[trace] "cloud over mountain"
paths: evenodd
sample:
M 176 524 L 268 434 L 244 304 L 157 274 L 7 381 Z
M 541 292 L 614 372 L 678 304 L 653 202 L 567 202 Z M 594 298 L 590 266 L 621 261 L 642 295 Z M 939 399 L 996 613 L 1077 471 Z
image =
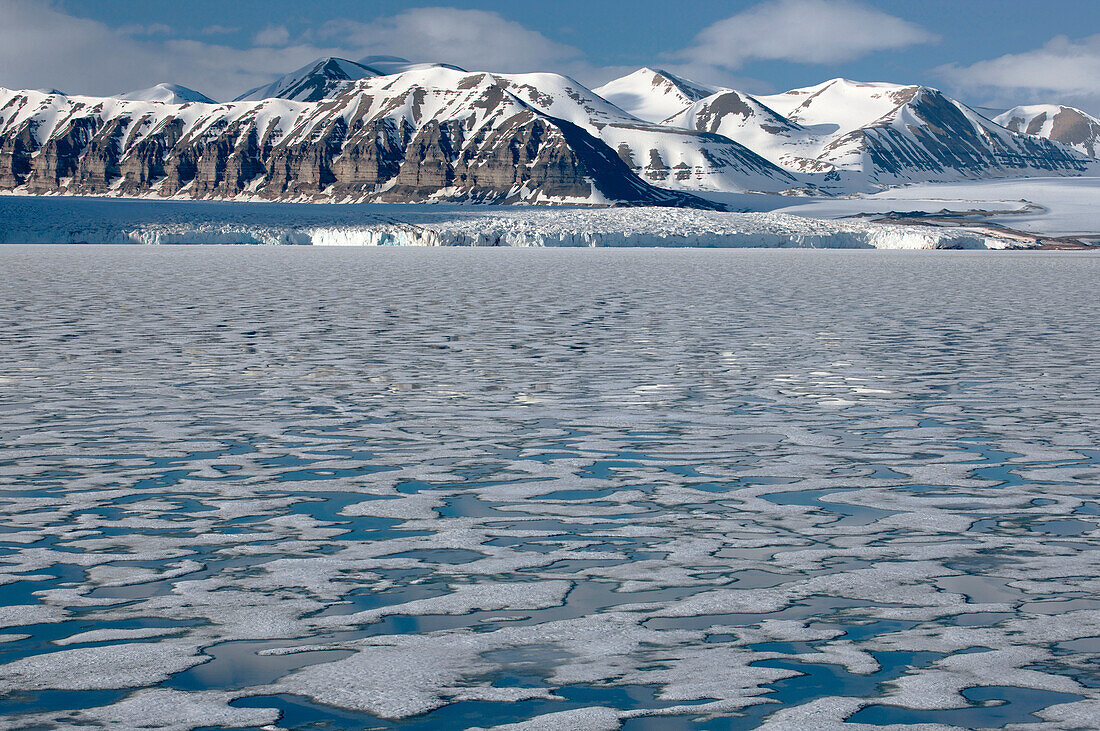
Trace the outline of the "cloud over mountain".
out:
M 59 6 L 45 0 L 0 0 L 0 87 L 54 87 L 77 93 L 109 94 L 171 80 L 221 99 L 232 99 L 244 90 L 271 82 L 274 71 L 300 66 L 320 57 L 359 58 L 366 55 L 391 54 L 416 60 L 440 61 L 503 72 L 519 72 L 552 67 L 585 76 L 593 72 L 578 49 L 560 43 L 493 12 L 442 7 L 412 9 L 366 23 L 350 20 L 331 21 L 315 29 L 291 29 L 281 24 L 271 24 L 252 35 L 252 47 L 240 48 L 211 41 L 210 36 L 232 33 L 235 29 L 212 25 L 201 32 L 202 40 L 173 36 L 171 27 L 132 25 L 118 27 L 65 13 Z
M 776 60 L 820 64 L 848 61 L 873 52 L 906 47 L 936 41 L 935 35 L 915 24 L 853 0 L 769 0 L 707 27 L 696 36 L 692 45 L 674 54 L 677 58 L 692 63 L 735 69 L 752 60 Z
M 459 9 L 451 7 L 429 7 L 412 9 L 367 23 L 345 20 L 327 22 L 316 35 L 324 42 L 342 47 L 360 49 L 371 54 L 397 55 L 416 61 L 439 61 L 466 67 L 496 71 L 519 72 L 579 63 L 582 55 L 580 50 L 554 41 L 542 34 L 493 12 Z
M 1100 110 L 1100 33 L 1075 41 L 1065 36 L 1056 36 L 1041 47 L 1025 52 L 1005 55 L 967 65 L 949 64 L 938 67 L 937 72 L 950 83 L 962 91 L 984 96 L 992 102 L 1033 101 L 1048 101 L 1051 97 L 1095 111 Z
M 217 98 L 230 98 L 244 89 L 271 81 L 271 70 L 304 64 L 318 56 L 333 55 L 334 50 L 301 43 L 282 48 L 258 47 L 241 49 L 219 44 L 160 35 L 150 38 L 147 26 L 112 27 L 104 23 L 67 14 L 54 4 L 40 0 L 0 0 L 0 69 L 4 69 L 0 85 L 8 87 L 53 87 L 76 93 L 109 94 L 169 81 L 194 88 Z

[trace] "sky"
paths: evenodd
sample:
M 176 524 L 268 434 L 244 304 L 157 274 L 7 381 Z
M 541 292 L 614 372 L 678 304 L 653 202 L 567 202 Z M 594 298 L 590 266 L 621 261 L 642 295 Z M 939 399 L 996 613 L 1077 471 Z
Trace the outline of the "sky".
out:
M 1005 108 L 1020 103 L 1066 103 L 1100 114 L 1100 2 L 1089 0 L 673 0 L 458 0 L 423 3 L 375 0 L 0 0 L 0 86 L 11 88 L 55 88 L 69 93 L 114 94 L 174 81 L 224 101 L 324 55 L 356 60 L 369 55 L 397 55 L 411 60 L 453 63 L 467 69 L 506 72 L 555 71 L 594 86 L 643 66 L 663 68 L 697 80 L 762 94 L 815 84 L 833 77 L 934 86 L 973 105 Z

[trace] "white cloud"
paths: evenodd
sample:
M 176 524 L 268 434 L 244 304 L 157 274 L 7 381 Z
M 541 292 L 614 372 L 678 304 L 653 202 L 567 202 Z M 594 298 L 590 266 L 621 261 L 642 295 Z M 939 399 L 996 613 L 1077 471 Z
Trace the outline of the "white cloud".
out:
M 168 25 L 161 23 L 155 23 L 146 25 L 138 24 L 127 25 L 119 28 L 119 32 L 127 35 L 140 36 L 165 35 L 171 34 L 172 30 Z
M 70 93 L 103 95 L 143 88 L 165 81 L 183 84 L 217 99 L 230 99 L 251 88 L 269 83 L 274 77 L 323 56 L 337 56 L 354 60 L 370 55 L 396 55 L 416 61 L 449 62 L 469 69 L 507 72 L 552 71 L 569 74 L 590 87 L 631 71 L 636 67 L 594 67 L 577 48 L 559 42 L 493 12 L 442 7 L 412 9 L 366 23 L 348 20 L 334 21 L 312 30 L 272 24 L 254 35 L 252 48 L 237 48 L 214 41 L 218 35 L 238 33 L 242 29 L 211 25 L 198 32 L 195 39 L 173 37 L 171 28 L 157 24 L 116 27 L 67 14 L 54 0 L 0 0 L 0 86 L 15 88 L 57 88 Z M 683 51 L 664 66 L 691 78 L 760 91 L 769 90 L 766 83 L 734 76 L 730 54 L 718 59 L 703 43 L 691 54 Z M 732 19 L 773 18 L 777 8 L 821 6 L 834 10 L 853 7 L 876 18 L 883 14 L 847 3 L 830 0 L 781 0 L 759 6 Z M 704 31 L 699 38 L 713 40 L 729 19 Z M 733 32 L 729 46 L 745 46 L 745 40 Z M 759 22 L 751 33 L 762 32 Z M 756 58 L 766 53 L 756 47 Z
M 253 40 L 254 45 L 269 47 L 280 47 L 288 45 L 290 41 L 290 31 L 283 25 L 270 25 L 265 28 L 254 35 Z
M 698 34 L 692 45 L 673 55 L 687 63 L 735 69 L 752 60 L 777 60 L 819 64 L 837 63 L 856 59 L 873 52 L 933 42 L 937 36 L 910 22 L 885 13 L 870 6 L 850 0 L 768 0 L 731 17 L 713 24 Z
M 367 55 L 396 55 L 415 61 L 432 61 L 445 62 L 472 69 L 505 72 L 544 70 L 582 64 L 580 50 L 552 40 L 494 12 L 443 7 L 411 9 L 393 16 L 366 23 L 343 20 L 326 23 L 320 30 L 319 37 L 338 45 L 356 49 L 359 57 Z
M 12 88 L 57 88 L 70 93 L 111 94 L 150 86 L 165 81 L 180 83 L 217 98 L 231 98 L 246 90 L 270 81 L 274 72 L 294 69 L 320 56 L 341 54 L 342 50 L 301 44 L 279 49 L 267 48 L 241 49 L 189 40 L 162 38 L 151 40 L 133 35 L 134 27 L 113 28 L 97 21 L 75 17 L 62 12 L 54 3 L 43 0 L 0 0 L 0 86 Z
M 937 73 L 960 90 L 983 98 L 986 102 L 1004 105 L 1026 102 L 1061 102 L 1088 107 L 1089 111 L 1100 110 L 1100 34 L 1074 41 L 1064 36 L 1054 37 L 1042 47 L 1018 54 L 1010 54 L 964 66 L 953 64 L 938 67 Z
M 256 34 L 253 47 L 242 49 L 207 41 L 165 37 L 162 26 L 115 26 L 66 14 L 53 0 L 0 0 L 0 86 L 11 88 L 57 88 L 69 93 L 103 95 L 147 87 L 165 81 L 183 84 L 217 99 L 230 99 L 251 88 L 270 82 L 279 73 L 290 71 L 324 55 L 355 59 L 368 55 L 394 55 L 422 61 L 445 61 L 476 70 L 519 71 L 557 69 L 589 80 L 601 72 L 587 64 L 577 49 L 556 42 L 496 13 L 449 8 L 419 8 L 368 23 L 341 21 L 328 24 L 319 31 L 304 31 L 300 41 L 291 43 L 291 32 L 283 26 L 271 26 Z M 206 36 L 233 32 L 237 29 L 210 26 L 201 33 Z

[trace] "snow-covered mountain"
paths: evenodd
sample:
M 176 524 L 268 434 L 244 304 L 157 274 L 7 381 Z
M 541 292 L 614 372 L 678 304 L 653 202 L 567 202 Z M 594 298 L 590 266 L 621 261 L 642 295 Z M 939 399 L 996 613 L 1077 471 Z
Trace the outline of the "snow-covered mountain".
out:
M 975 105 L 968 105 L 972 109 L 988 119 L 996 122 L 996 118 L 1004 113 L 1006 109 L 1002 107 L 994 107 Z
M 613 80 L 592 90 L 597 94 L 633 116 L 649 122 L 659 123 L 682 111 L 695 102 L 718 92 L 719 88 L 684 79 L 667 71 L 645 67 L 630 74 Z
M 268 85 L 252 89 L 237 97 L 234 101 L 256 101 L 269 98 L 279 98 L 297 101 L 317 101 L 338 96 L 354 81 L 366 78 L 439 68 L 460 71 L 465 71 L 457 66 L 438 63 L 414 63 L 400 57 L 375 55 L 355 61 L 333 57 L 322 58 L 280 77 Z
M 1077 151 L 1050 141 L 1008 131 L 964 105 L 931 88 L 833 79 L 820 85 L 757 98 L 735 92 L 722 92 L 698 101 L 682 113 L 666 120 L 666 124 L 719 133 L 743 144 L 788 171 L 826 177 L 817 184 L 839 192 L 913 182 L 1044 174 L 1079 174 L 1092 168 L 1092 162 Z
M 604 204 L 707 205 L 690 192 L 845 193 L 914 182 L 1100 172 L 1100 164 L 1080 151 L 1095 153 L 1100 122 L 1068 108 L 1010 110 L 1007 130 L 963 104 L 927 87 L 832 80 L 819 85 L 761 97 L 699 84 L 646 68 L 599 88 L 617 104 L 568 77 L 552 73 L 498 74 L 372 55 L 369 64 L 334 58 L 320 59 L 233 103 L 217 104 L 193 90 L 167 84 L 115 97 L 68 96 L 55 92 L 0 90 L 0 188 L 35 193 L 155 194 L 169 196 L 336 200 L 443 200 Z M 667 109 L 679 110 L 655 124 L 622 107 L 651 118 Z
M 655 187 L 638 178 L 610 147 L 574 123 L 548 115 L 511 93 L 510 84 L 492 75 L 432 68 L 352 81 L 340 96 L 319 103 L 274 99 L 219 104 L 174 104 L 0 90 L 0 188 L 34 193 L 149 194 L 203 198 L 250 197 L 313 200 L 452 200 L 502 202 L 714 206 L 692 196 Z
M 700 100 L 662 122 L 668 126 L 686 128 L 708 133 L 719 134 L 737 141 L 750 149 L 770 152 L 785 141 L 802 139 L 812 133 L 807 129 L 769 108 L 753 97 L 734 90 L 724 90 Z M 804 172 L 812 171 L 812 166 L 791 166 L 795 171 Z M 774 155 L 773 162 L 784 162 L 782 155 Z
M 859 172 L 874 183 L 886 185 L 916 181 L 938 181 L 971 178 L 1045 174 L 1079 174 L 1091 169 L 1091 160 L 1069 148 L 1049 141 L 1010 132 L 937 90 L 921 86 L 901 86 L 889 89 L 882 86 L 836 81 L 814 98 L 802 101 L 788 118 L 802 125 L 839 124 L 838 132 L 825 135 L 817 159 L 835 165 L 838 169 Z M 831 91 L 846 102 L 826 120 L 827 108 L 836 106 Z M 854 124 L 860 126 L 845 132 L 845 126 Z M 774 97 L 764 97 L 762 101 L 771 104 Z M 872 121 L 864 121 L 879 113 Z
M 546 114 L 578 125 L 610 146 L 640 176 L 655 185 L 670 189 L 730 192 L 751 191 L 778 192 L 803 186 L 803 182 L 739 143 L 720 135 L 650 123 L 629 114 L 571 78 L 557 74 L 535 73 L 531 74 L 494 74 L 516 96 Z
M 778 94 L 758 97 L 760 102 L 791 120 L 804 126 L 831 125 L 840 130 L 849 131 L 872 124 L 911 99 L 916 86 L 905 86 L 887 83 L 868 83 L 835 78 L 814 86 L 794 89 Z
M 214 100 L 192 89 L 177 84 L 161 83 L 149 88 L 120 94 L 117 98 L 124 100 L 137 101 L 157 102 L 171 104 L 183 104 L 191 102 L 204 103 L 215 103 Z M 48 93 L 60 94 L 60 92 L 52 91 Z
M 412 62 L 407 59 L 395 56 L 379 55 L 371 55 L 358 60 L 359 64 L 368 67 L 382 75 L 388 75 L 418 70 L 423 70 L 433 68 L 442 68 L 459 71 L 465 71 L 465 69 L 451 64 L 431 62 Z
M 319 59 L 279 78 L 270 84 L 247 91 L 233 101 L 256 101 L 269 98 L 279 98 L 297 101 L 318 101 L 338 95 L 352 81 L 381 75 L 384 73 L 360 63 L 333 57 Z
M 1082 153 L 1094 158 L 1100 157 L 1100 120 L 1076 108 L 1058 105 L 1029 105 L 1015 107 L 995 117 L 993 121 L 1015 132 L 1042 137 L 1067 145 Z

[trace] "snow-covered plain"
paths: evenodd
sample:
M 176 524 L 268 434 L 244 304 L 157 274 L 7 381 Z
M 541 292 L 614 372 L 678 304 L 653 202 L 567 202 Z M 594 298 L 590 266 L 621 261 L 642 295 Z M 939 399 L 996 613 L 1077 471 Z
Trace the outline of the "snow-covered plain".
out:
M 942 211 L 959 213 L 982 212 L 974 217 L 1016 229 L 1046 236 L 1100 236 L 1100 177 L 1081 177 L 1077 178 L 1041 178 L 974 181 L 963 183 L 920 184 L 888 190 L 874 195 L 827 199 L 802 199 L 770 197 L 770 202 L 782 204 L 773 210 L 815 218 L 838 218 L 866 213 L 913 212 L 937 213 Z M 742 196 L 735 200 L 753 202 L 754 197 Z
M 1095 386 L 1098 258 L 1087 254 L 642 250 L 310 249 L 306 247 L 0 247 L 0 414 L 0 726 L 7 728 L 363 728 L 409 731 L 487 727 L 592 731 L 663 729 L 1067 729 L 1095 727 L 1100 626 L 1100 403 Z
M 61 243 L 398 245 L 437 246 L 567 246 L 851 248 L 911 249 L 952 248 L 1003 248 L 1021 245 L 1018 241 L 979 232 L 916 226 L 885 225 L 861 221 L 830 221 L 772 212 L 732 213 L 670 208 L 620 208 L 506 207 L 435 205 L 336 205 L 136 200 L 101 198 L 0 196 L 0 243 Z
M 765 211 L 797 215 L 813 219 L 835 220 L 864 215 L 879 215 L 893 213 L 918 213 L 968 216 L 976 224 L 987 222 L 1043 236 L 1077 236 L 1094 239 L 1100 235 L 1100 177 L 1040 178 L 990 180 L 953 183 L 918 184 L 890 189 L 877 194 L 836 197 L 802 197 L 731 194 L 702 194 L 706 197 L 735 209 Z

